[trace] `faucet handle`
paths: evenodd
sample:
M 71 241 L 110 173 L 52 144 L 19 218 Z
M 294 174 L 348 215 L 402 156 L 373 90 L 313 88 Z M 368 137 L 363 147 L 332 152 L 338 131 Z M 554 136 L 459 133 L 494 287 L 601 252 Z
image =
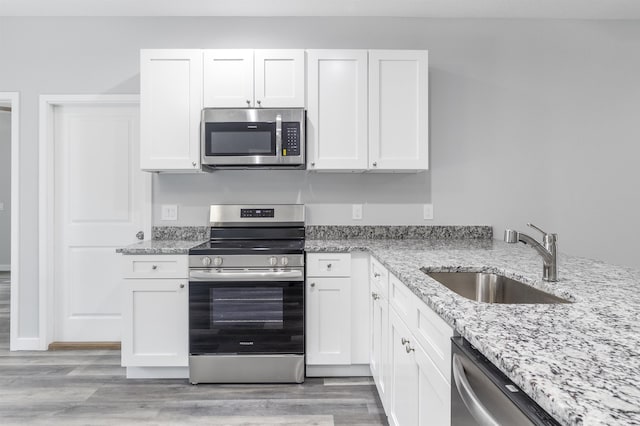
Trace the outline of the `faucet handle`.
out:
M 538 231 L 544 235 L 542 236 L 547 236 L 548 234 L 540 228 L 535 225 L 531 223 L 527 223 L 527 226 L 532 228 Z

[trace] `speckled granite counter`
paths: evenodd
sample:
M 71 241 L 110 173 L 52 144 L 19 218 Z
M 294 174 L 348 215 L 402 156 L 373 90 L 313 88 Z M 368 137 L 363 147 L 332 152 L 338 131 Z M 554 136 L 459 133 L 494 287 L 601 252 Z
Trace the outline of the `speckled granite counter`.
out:
M 198 245 L 204 242 L 204 240 L 151 240 L 147 241 L 143 241 L 126 247 L 116 249 L 116 253 L 121 253 L 127 255 L 150 255 L 161 254 L 165 255 L 170 254 L 188 254 L 189 249 Z
M 612 424 L 640 424 L 640 271 L 582 258 L 559 255 L 559 283 L 541 282 L 542 259 L 532 249 L 521 244 L 506 244 L 500 241 L 484 240 L 435 241 L 413 240 L 306 240 L 307 251 L 349 252 L 357 250 L 367 250 L 506 374 L 546 410 L 563 424 L 579 425 Z M 571 304 L 529 305 L 505 305 L 476 303 L 455 294 L 423 273 L 421 268 L 427 271 L 483 271 L 498 272 L 575 302 Z

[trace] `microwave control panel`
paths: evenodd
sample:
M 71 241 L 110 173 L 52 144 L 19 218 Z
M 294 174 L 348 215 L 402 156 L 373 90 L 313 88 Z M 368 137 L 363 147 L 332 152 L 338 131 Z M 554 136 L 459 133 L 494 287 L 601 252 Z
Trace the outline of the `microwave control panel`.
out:
M 282 122 L 282 149 L 281 156 L 300 156 L 300 122 Z

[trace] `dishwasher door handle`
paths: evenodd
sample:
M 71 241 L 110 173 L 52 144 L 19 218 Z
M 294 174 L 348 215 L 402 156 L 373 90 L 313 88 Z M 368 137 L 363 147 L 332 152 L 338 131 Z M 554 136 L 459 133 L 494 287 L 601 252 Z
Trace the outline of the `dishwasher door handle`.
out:
M 452 360 L 453 362 L 452 369 L 455 385 L 462 401 L 470 413 L 478 423 L 483 426 L 501 426 L 482 403 L 471 387 L 464 370 L 459 354 L 453 354 Z

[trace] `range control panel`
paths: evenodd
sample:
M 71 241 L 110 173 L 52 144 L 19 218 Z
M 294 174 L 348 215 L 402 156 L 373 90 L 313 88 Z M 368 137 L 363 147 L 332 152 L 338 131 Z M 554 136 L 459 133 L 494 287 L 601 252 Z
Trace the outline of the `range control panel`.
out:
M 241 218 L 274 218 L 275 211 L 273 208 L 259 209 L 258 208 L 246 209 L 240 209 L 240 214 Z
M 300 122 L 282 122 L 282 156 L 300 156 Z

